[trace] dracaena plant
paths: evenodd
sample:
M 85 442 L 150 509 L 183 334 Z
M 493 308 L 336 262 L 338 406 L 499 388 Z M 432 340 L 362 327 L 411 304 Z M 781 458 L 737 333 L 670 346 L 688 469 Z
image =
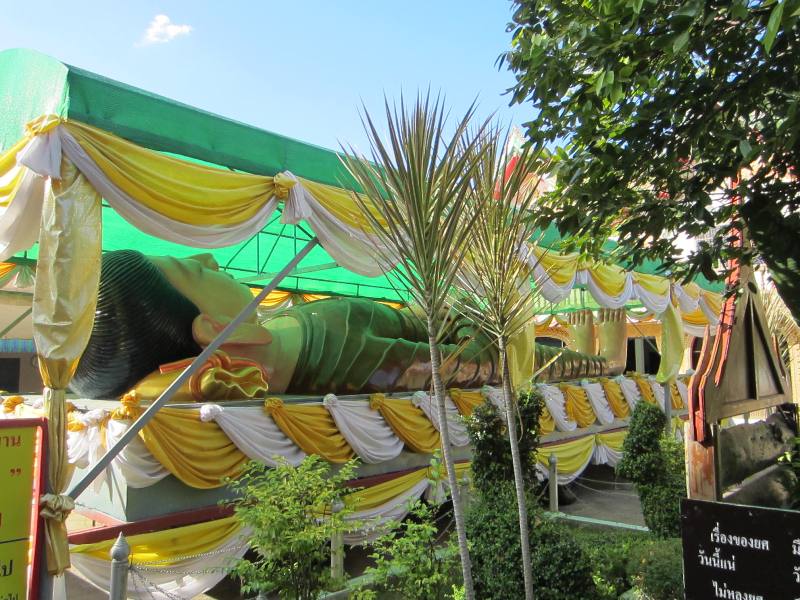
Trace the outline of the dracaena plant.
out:
M 442 99 L 428 95 L 418 97 L 410 107 L 401 99 L 399 105 L 384 104 L 386 133 L 384 137 L 369 112 L 364 109 L 362 119 L 370 144 L 370 156 L 361 155 L 351 147 L 345 148 L 344 163 L 364 192 L 354 196 L 371 231 L 375 255 L 409 293 L 417 305 L 428 334 L 431 358 L 433 394 L 441 427 L 442 451 L 451 490 L 466 599 L 474 598 L 469 554 L 464 523 L 464 515 L 449 441 L 440 344 L 451 321 L 448 317 L 450 294 L 471 239 L 471 231 L 484 200 L 472 193 L 473 173 L 479 164 L 483 147 L 479 142 L 480 136 L 467 135 L 474 112 L 474 105 L 451 127 Z
M 459 273 L 454 305 L 466 315 L 478 322 L 497 345 L 502 372 L 502 385 L 505 417 L 511 452 L 520 525 L 522 560 L 526 600 L 533 599 L 532 566 L 528 536 L 528 520 L 524 476 L 518 441 L 516 396 L 513 391 L 509 365 L 509 342 L 532 326 L 534 289 L 531 284 L 531 264 L 535 262 L 529 242 L 537 230 L 530 214 L 541 180 L 537 173 L 543 168 L 538 155 L 526 148 L 513 158 L 505 150 L 507 138 L 495 130 L 479 132 L 471 149 L 477 156 L 471 191 L 480 201 L 481 210 L 471 229 L 471 240 L 466 258 Z

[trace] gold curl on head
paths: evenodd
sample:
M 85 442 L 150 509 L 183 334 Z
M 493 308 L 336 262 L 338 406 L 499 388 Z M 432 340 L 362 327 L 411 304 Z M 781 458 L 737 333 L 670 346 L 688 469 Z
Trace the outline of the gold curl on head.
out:
M 379 410 L 383 405 L 385 401 L 385 395 L 381 393 L 377 393 L 375 394 L 371 394 L 369 399 L 370 403 L 370 409 L 375 410 Z

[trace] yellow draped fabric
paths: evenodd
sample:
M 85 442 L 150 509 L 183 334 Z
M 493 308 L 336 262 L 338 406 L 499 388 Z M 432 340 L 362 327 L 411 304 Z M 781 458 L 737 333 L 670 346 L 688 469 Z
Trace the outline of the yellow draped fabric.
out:
M 650 384 L 648 380 L 639 376 L 635 376 L 631 378 L 633 378 L 636 383 L 639 390 L 641 394 L 643 399 L 647 402 L 651 404 L 657 404 L 657 401 Z
M 594 424 L 596 420 L 596 416 L 590 405 L 586 392 L 582 387 L 573 385 L 563 384 L 558 386 L 564 395 L 566 412 L 569 419 L 575 421 L 579 427 L 583 428 Z
M 143 429 L 140 434 L 147 448 L 162 465 L 184 483 L 194 488 L 205 489 L 221 487 L 225 479 L 235 477 L 248 459 L 214 421 L 204 422 L 199 419 L 199 410 L 161 408 Z
M 479 391 L 465 391 L 453 388 L 448 390 L 451 399 L 461 414 L 466 417 L 470 416 L 475 408 L 485 401 L 483 394 Z
M 432 453 L 440 447 L 440 437 L 439 433 L 421 409 L 417 407 L 409 399 L 388 399 L 382 394 L 372 394 L 370 398 L 370 407 L 374 410 L 378 410 L 395 433 L 412 451 L 422 453 Z
M 683 321 L 677 308 L 670 302 L 661 317 L 662 327 L 661 348 L 660 346 L 661 360 L 656 379 L 660 384 L 674 380 L 680 370 L 684 352 L 684 332 Z
M 345 504 L 355 510 L 369 510 L 386 503 L 414 487 L 428 477 L 428 468 L 421 468 L 370 487 L 363 488 L 344 497 Z
M 595 437 L 593 434 L 583 437 L 548 446 L 540 447 L 537 453 L 537 460 L 543 465 L 547 466 L 550 454 L 555 454 L 557 461 L 557 473 L 565 475 L 571 475 L 577 471 L 589 461 L 594 451 L 595 443 Z
M 66 529 L 64 522 L 72 507 L 72 501 L 60 495 L 67 486 L 70 475 L 66 445 L 66 414 L 65 393 L 90 336 L 93 325 L 100 270 L 101 246 L 101 207 L 99 195 L 69 161 L 62 160 L 61 180 L 54 180 L 43 204 L 32 312 L 34 338 L 39 358 L 39 367 L 44 386 L 44 413 L 48 420 L 48 482 L 52 492 L 42 497 L 42 513 L 45 518 L 48 572 L 55 575 L 60 574 L 70 565 Z
M 622 451 L 624 441 L 628 434 L 628 430 L 619 430 L 610 432 L 598 433 L 596 436 L 596 441 L 598 445 L 601 444 L 608 447 L 613 450 L 618 451 Z
M 267 308 L 279 308 L 288 305 L 293 295 L 291 292 L 278 290 L 274 290 L 267 295 L 260 303 L 260 306 Z M 261 289 L 255 288 L 249 288 L 254 297 L 258 295 L 261 291 Z
M 277 191 L 272 177 L 258 176 L 192 163 L 144 148 L 107 132 L 78 122 L 71 121 L 63 124 L 106 176 L 124 192 L 146 207 L 174 220 L 195 225 L 233 225 L 250 220 Z
M 604 378 L 600 378 L 599 381 L 604 391 L 608 403 L 611 408 L 614 415 L 618 418 L 626 418 L 630 416 L 630 407 L 624 397 L 623 393 L 619 384 L 615 381 Z
M 0 263 L 0 278 L 1 278 L 7 275 L 17 267 L 14 263 Z
M 670 280 L 666 278 L 657 275 L 635 272 L 634 273 L 634 281 L 647 291 L 664 297 L 670 290 Z
M 627 278 L 627 273 L 621 267 L 598 262 L 593 264 L 589 269 L 590 274 L 595 284 L 600 288 L 602 292 L 609 296 L 614 297 L 620 296 L 624 291 Z
M 556 284 L 563 287 L 571 282 L 577 272 L 579 255 L 575 254 L 561 254 L 535 246 L 533 248 L 534 255 L 551 280 Z
M 684 403 L 679 391 L 676 383 L 672 382 L 670 387 L 671 395 L 671 404 L 673 409 L 679 410 L 684 408 Z
M 363 214 L 358 202 L 354 199 L 351 191 L 299 178 L 303 185 L 320 203 L 326 209 L 339 221 L 344 223 L 353 228 L 366 232 L 373 232 L 372 222 Z M 372 215 L 382 226 L 385 222 L 376 209 L 372 208 Z M 372 206 L 362 194 L 361 198 L 368 206 Z
M 547 408 L 543 407 L 541 415 L 539 420 L 540 434 L 542 435 L 546 435 L 553 432 L 555 429 L 555 423 L 551 414 Z
M 301 404 L 287 405 L 277 398 L 269 398 L 265 403 L 265 409 L 282 431 L 306 453 L 319 455 L 328 461 L 338 463 L 345 462 L 354 456 L 354 452 L 340 432 L 327 409 L 322 405 Z
M 130 563 L 157 563 L 161 567 L 176 563 L 183 559 L 213 551 L 237 533 L 241 527 L 235 516 L 166 530 L 134 535 L 126 538 L 131 550 Z M 72 546 L 70 551 L 95 557 L 103 560 L 110 561 L 109 553 L 116 539 L 112 539 L 99 542 Z
M 532 319 L 522 330 L 510 339 L 507 346 L 507 357 L 512 386 L 513 390 L 518 390 L 522 386 L 528 383 L 532 380 L 535 368 L 535 324 Z

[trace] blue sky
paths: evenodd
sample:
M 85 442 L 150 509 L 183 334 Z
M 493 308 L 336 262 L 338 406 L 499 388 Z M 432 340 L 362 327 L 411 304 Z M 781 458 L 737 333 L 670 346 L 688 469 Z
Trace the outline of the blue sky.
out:
M 31 47 L 63 61 L 219 114 L 332 149 L 345 140 L 366 151 L 366 144 L 357 109 L 362 100 L 372 112 L 381 110 L 384 93 L 390 98 L 428 88 L 443 91 L 455 115 L 462 112 L 477 95 L 481 116 L 496 111 L 503 124 L 522 123 L 531 117 L 529 106 L 509 108 L 505 90 L 514 83 L 512 74 L 495 66 L 496 57 L 509 46 L 510 35 L 504 30 L 511 14 L 511 3 L 505 0 L 421 1 L 360 0 L 228 2 L 142 1 L 132 2 L 80 1 L 69 3 L 32 0 L 16 3 L 0 22 L 1 47 Z M 169 17 L 156 22 L 151 38 L 170 41 L 147 44 L 146 31 L 158 14 Z

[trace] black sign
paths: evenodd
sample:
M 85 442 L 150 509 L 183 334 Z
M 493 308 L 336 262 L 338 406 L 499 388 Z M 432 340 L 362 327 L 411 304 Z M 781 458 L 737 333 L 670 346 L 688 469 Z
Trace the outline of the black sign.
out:
M 800 512 L 693 500 L 681 500 L 681 523 L 683 546 L 684 580 L 687 600 L 729 599 L 734 600 L 800 600 Z

